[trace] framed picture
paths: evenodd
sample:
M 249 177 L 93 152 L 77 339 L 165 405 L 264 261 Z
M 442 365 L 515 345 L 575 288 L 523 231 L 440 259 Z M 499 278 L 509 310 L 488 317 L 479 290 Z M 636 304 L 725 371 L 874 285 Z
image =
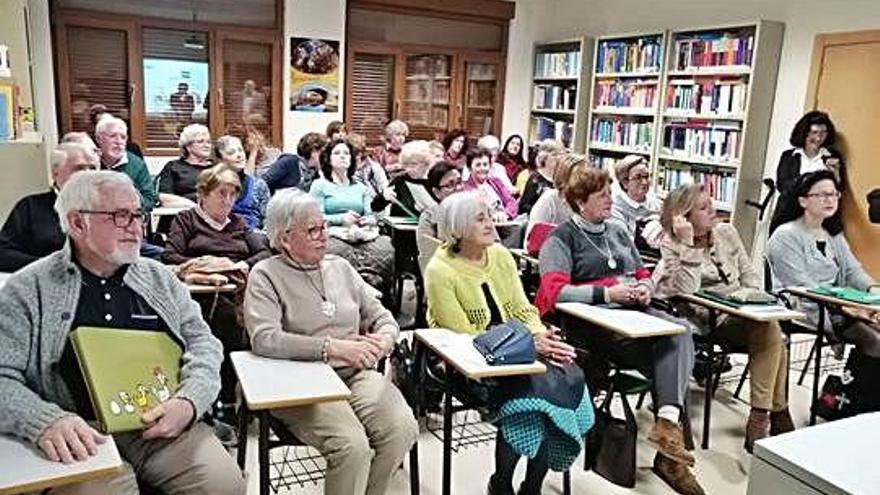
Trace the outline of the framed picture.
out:
M 292 37 L 291 42 L 291 84 L 290 109 L 294 111 L 317 112 L 337 112 L 339 108 L 339 40 Z

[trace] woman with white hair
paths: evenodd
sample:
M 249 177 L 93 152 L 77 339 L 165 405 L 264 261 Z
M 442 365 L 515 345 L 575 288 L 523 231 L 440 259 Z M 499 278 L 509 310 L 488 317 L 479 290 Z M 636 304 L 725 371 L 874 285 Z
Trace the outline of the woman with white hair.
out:
M 371 207 L 373 211 L 382 211 L 391 203 L 390 212 L 392 216 L 402 216 L 416 218 L 425 210 L 437 204 L 426 188 L 426 181 L 429 169 L 434 162 L 429 143 L 423 140 L 416 140 L 404 144 L 401 149 L 399 160 L 403 173 L 394 178 L 383 191 L 382 195 L 377 195 L 372 201 Z
M 215 146 L 215 151 L 218 159 L 225 165 L 237 173 L 241 186 L 240 194 L 231 211 L 241 215 L 244 219 L 249 230 L 258 230 L 262 228 L 266 207 L 270 197 L 269 188 L 263 179 L 246 173 L 247 163 L 247 158 L 240 139 L 234 136 L 226 135 L 218 139 Z
M 402 173 L 403 173 L 402 167 L 399 163 L 399 155 L 409 133 L 409 129 L 406 123 L 401 120 L 393 120 L 385 126 L 383 140 L 383 144 L 376 148 L 372 154 L 372 158 L 382 166 L 389 178 L 393 178 Z
M 327 253 L 328 226 L 317 200 L 298 190 L 282 190 L 270 200 L 265 222 L 271 245 L 280 253 L 255 265 L 251 271 L 244 301 L 245 324 L 254 353 L 272 358 L 329 363 L 353 393 L 348 400 L 275 410 L 271 413 L 305 443 L 317 449 L 327 462 L 324 494 L 385 494 L 392 476 L 417 438 L 418 425 L 401 393 L 375 369 L 378 362 L 390 354 L 394 347 L 399 331 L 393 315 L 382 306 L 374 291 L 345 259 Z
M 463 192 L 450 195 L 442 202 L 437 213 L 438 232 L 443 244 L 435 253 L 425 270 L 429 325 L 467 334 L 481 334 L 495 325 L 517 322 L 532 331 L 538 357 L 547 364 L 547 374 L 499 381 L 490 389 L 488 405 L 499 424 L 495 455 L 495 472 L 489 480 L 489 494 L 512 494 L 513 471 L 523 454 L 529 456 L 525 479 L 517 494 L 540 494 L 543 480 L 549 468 L 565 471 L 578 454 L 569 451 L 572 456 L 564 462 L 556 456 L 561 452 L 553 441 L 567 435 L 553 428 L 576 418 L 580 420 L 575 437 L 567 446 L 577 445 L 592 423 L 592 408 L 582 372 L 573 362 L 576 350 L 561 340 L 555 329 L 544 326 L 535 307 L 529 303 L 519 278 L 516 262 L 508 250 L 496 242 L 491 208 L 479 192 Z M 547 409 L 533 411 L 536 417 L 541 414 L 547 428 L 534 436 L 503 420 L 513 399 L 528 397 L 532 404 L 542 403 Z M 529 453 L 518 440 L 525 438 L 533 445 L 541 446 Z M 547 398 L 551 389 L 555 391 L 554 399 Z
M 213 165 L 212 156 L 212 142 L 208 128 L 200 124 L 189 124 L 181 132 L 179 138 L 180 158 L 168 162 L 160 173 L 158 179 L 158 186 L 160 203 L 164 206 L 194 207 L 197 199 L 197 183 L 199 174 Z

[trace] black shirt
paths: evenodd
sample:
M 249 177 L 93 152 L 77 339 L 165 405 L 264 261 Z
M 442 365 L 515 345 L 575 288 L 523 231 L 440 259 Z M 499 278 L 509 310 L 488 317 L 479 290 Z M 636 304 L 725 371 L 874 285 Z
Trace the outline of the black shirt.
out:
M 194 165 L 181 158 L 170 161 L 163 168 L 158 177 L 158 189 L 159 193 L 172 194 L 184 197 L 193 201 L 197 201 L 197 196 L 196 185 L 199 174 L 213 165 L 210 163 L 204 166 Z
M 0 232 L 0 272 L 13 272 L 36 260 L 62 248 L 65 238 L 61 230 L 59 220 L 54 208 L 54 204 L 57 196 L 53 189 L 47 192 L 30 195 L 22 199 L 14 206 Z
M 553 183 L 538 172 L 534 172 L 529 178 L 523 191 L 522 197 L 519 202 L 519 214 L 528 214 L 534 205 L 546 189 L 553 188 Z
M 71 330 L 84 326 L 139 330 L 162 331 L 169 332 L 169 327 L 147 303 L 144 299 L 123 283 L 123 278 L 128 266 L 124 265 L 111 276 L 105 279 L 97 276 L 80 267 L 82 278 L 79 298 Z M 96 418 L 90 401 L 88 391 L 71 343 L 68 338 L 59 365 L 61 373 L 76 404 L 76 412 L 87 421 Z

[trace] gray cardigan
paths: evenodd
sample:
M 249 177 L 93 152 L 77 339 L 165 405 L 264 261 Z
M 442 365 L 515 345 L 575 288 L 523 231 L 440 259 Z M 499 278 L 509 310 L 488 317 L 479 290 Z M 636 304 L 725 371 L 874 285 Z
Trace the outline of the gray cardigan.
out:
M 834 235 L 827 241 L 826 250 L 829 256 L 824 256 L 817 248 L 815 239 L 807 229 L 801 218 L 780 226 L 769 239 L 767 248 L 768 258 L 772 268 L 774 289 L 797 286 L 812 287 L 823 285 L 832 285 L 865 290 L 874 283 L 873 279 L 863 268 L 852 252 L 843 234 Z M 816 305 L 801 303 L 799 308 L 808 312 L 812 324 L 817 322 L 817 311 Z
M 0 433 L 10 434 L 35 443 L 43 429 L 55 420 L 73 414 L 74 402 L 60 373 L 58 366 L 76 310 L 81 286 L 81 271 L 72 260 L 69 241 L 62 249 L 33 263 L 12 275 L 0 291 L 0 408 Z M 179 389 L 174 396 L 188 399 L 194 406 L 197 419 L 210 407 L 220 390 L 219 370 L 222 357 L 222 347 L 202 318 L 199 306 L 192 300 L 186 287 L 163 265 L 145 258 L 140 258 L 127 269 L 123 282 L 144 299 L 167 324 L 171 331 L 184 345 Z

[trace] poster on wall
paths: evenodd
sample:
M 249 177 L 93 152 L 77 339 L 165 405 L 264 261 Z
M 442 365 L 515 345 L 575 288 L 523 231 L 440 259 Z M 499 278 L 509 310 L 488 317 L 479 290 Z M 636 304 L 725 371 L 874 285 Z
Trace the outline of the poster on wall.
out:
M 339 82 L 339 40 L 291 37 L 291 85 L 290 108 L 294 111 L 321 112 L 338 112 Z

